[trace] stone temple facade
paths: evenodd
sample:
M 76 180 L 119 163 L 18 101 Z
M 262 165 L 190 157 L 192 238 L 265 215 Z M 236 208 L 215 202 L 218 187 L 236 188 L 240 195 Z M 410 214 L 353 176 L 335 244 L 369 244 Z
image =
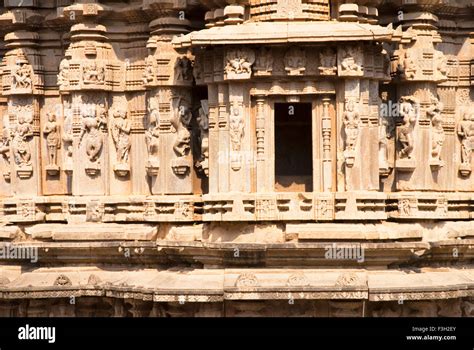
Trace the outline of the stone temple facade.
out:
M 474 8 L 471 0 L 95 0 L 2 0 L 0 8 L 0 316 L 473 316 L 474 310 Z

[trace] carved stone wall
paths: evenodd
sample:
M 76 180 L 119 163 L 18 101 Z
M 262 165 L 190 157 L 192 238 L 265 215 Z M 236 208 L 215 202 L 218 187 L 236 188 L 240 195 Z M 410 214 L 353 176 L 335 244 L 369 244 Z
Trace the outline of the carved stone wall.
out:
M 0 314 L 12 316 L 258 316 L 472 316 L 474 209 L 474 108 L 473 8 L 461 1 L 335 1 L 331 0 L 209 1 L 146 0 L 123 3 L 110 0 L 74 1 L 70 0 L 28 1 L 7 0 L 0 7 L 0 244 L 1 252 L 35 248 L 41 265 L 30 265 L 27 258 L 0 254 Z M 276 113 L 280 103 L 291 108 L 306 103 L 311 123 L 311 191 L 281 190 L 276 185 Z M 342 242 L 355 245 L 365 254 L 362 260 L 326 256 Z M 121 275 L 100 274 L 99 264 L 112 264 Z M 131 293 L 148 280 L 151 289 Z M 448 287 L 442 281 L 447 268 L 450 274 Z M 197 276 L 177 273 L 195 268 Z M 51 280 L 47 291 L 38 280 Z M 74 306 L 66 301 L 72 296 L 79 298 Z M 130 273 L 129 264 L 144 272 Z M 324 281 L 313 276 L 327 274 Z M 197 285 L 193 277 L 206 281 Z

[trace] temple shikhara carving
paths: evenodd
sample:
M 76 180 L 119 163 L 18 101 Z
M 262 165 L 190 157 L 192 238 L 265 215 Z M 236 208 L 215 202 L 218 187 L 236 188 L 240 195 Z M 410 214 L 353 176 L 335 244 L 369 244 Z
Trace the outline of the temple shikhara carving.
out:
M 134 0 L 2 0 L 0 8 L 0 316 L 474 316 L 474 6 L 471 0 Z

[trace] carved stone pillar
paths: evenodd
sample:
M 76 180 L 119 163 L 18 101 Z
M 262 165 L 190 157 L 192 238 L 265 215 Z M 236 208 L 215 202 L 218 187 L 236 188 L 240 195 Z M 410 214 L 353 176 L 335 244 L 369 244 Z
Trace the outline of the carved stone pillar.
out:
M 265 97 L 258 96 L 256 99 L 256 192 L 268 192 L 269 190 L 266 176 L 265 137 Z
M 149 53 L 145 61 L 145 70 L 143 74 L 143 81 L 147 91 L 148 116 L 145 128 L 147 130 L 148 156 L 146 162 L 147 175 L 151 185 L 151 194 L 189 194 L 193 193 L 193 178 L 195 174 L 192 155 L 191 128 L 191 122 L 193 115 L 193 103 L 190 89 L 193 82 L 193 72 L 192 63 L 194 58 L 190 52 L 177 53 L 171 45 L 172 36 L 189 32 L 190 21 L 179 17 L 177 7 L 172 9 L 165 9 L 165 16 L 150 22 L 151 35 L 147 45 Z
M 40 98 L 43 94 L 43 69 L 37 47 L 38 33 L 22 31 L 9 33 L 5 37 L 5 41 L 11 49 L 6 53 L 3 61 L 5 65 L 2 82 L 4 95 L 8 97 L 8 122 L 4 118 L 4 125 L 8 124 L 7 130 L 4 128 L 5 137 L 9 139 L 4 138 L 5 155 L 9 153 L 10 172 L 9 176 L 13 194 L 26 195 L 41 195 L 40 140 Z M 8 172 L 4 171 L 4 175 Z
M 219 138 L 218 142 L 219 156 L 218 162 L 219 176 L 218 192 L 229 192 L 229 175 L 231 158 L 231 154 L 229 134 L 229 110 L 228 104 L 229 100 L 228 85 L 221 83 L 218 86 L 218 117 L 217 121 Z
M 331 192 L 333 185 L 333 159 L 331 148 L 332 150 L 332 137 L 333 127 L 330 115 L 329 108 L 330 103 L 331 99 L 326 96 L 323 100 L 323 107 L 321 119 L 322 151 L 323 190 L 325 192 Z
M 209 193 L 217 193 L 219 189 L 219 162 L 221 158 L 221 151 L 219 147 L 218 115 L 219 110 L 218 107 L 218 89 L 216 84 L 209 84 L 208 89 L 209 113 Z
M 398 87 L 398 100 L 400 115 L 397 131 L 397 158 L 396 162 L 397 178 L 397 189 L 402 190 L 446 190 L 449 185 L 444 179 L 456 175 L 447 173 L 446 161 L 454 151 L 446 152 L 446 138 L 454 139 L 453 127 L 448 137 L 445 128 L 449 129 L 447 121 L 443 114 L 443 104 L 438 93 L 438 84 L 447 80 L 447 58 L 443 52 L 438 49 L 438 44 L 441 40 L 437 29 L 438 19 L 435 15 L 429 12 L 419 12 L 414 6 L 406 5 L 399 10 L 401 14 L 398 18 L 404 29 L 403 34 L 394 40 L 400 40 L 399 48 L 395 52 L 397 63 L 392 73 L 400 83 Z M 453 147 L 455 143 L 449 142 Z M 429 5 L 424 8 L 429 10 Z

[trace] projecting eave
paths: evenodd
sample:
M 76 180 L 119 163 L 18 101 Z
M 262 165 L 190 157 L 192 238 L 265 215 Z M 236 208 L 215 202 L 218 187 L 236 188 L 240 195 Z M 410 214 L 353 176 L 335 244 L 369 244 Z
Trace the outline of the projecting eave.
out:
M 249 22 L 239 25 L 229 25 L 211 28 L 189 33 L 190 34 L 174 37 L 172 43 L 175 49 L 202 46 L 246 44 L 276 44 L 299 43 L 313 43 L 347 41 L 390 41 L 393 33 L 393 29 L 377 25 L 333 21 L 329 22 Z

